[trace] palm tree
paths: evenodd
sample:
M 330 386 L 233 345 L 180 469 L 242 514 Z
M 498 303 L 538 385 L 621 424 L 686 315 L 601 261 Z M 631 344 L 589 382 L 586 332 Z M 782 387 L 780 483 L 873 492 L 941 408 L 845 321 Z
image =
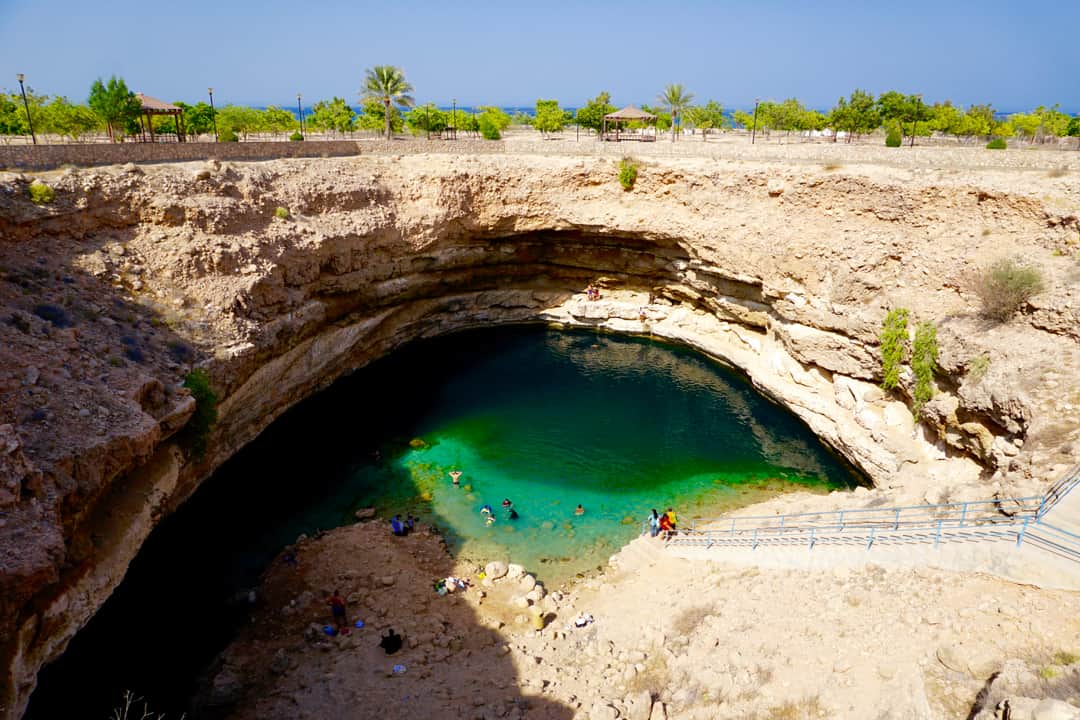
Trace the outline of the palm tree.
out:
M 672 119 L 672 143 L 676 138 L 676 119 L 681 112 L 688 107 L 693 100 L 694 95 L 684 90 L 681 84 L 676 83 L 667 85 L 662 93 L 658 96 L 658 100 L 661 104 L 666 105 L 671 109 Z
M 362 100 L 380 100 L 384 105 L 386 139 L 391 139 L 391 103 L 408 107 L 413 107 L 414 99 L 409 95 L 414 89 L 411 84 L 406 81 L 404 73 L 400 68 L 393 66 L 376 66 L 366 71 L 361 96 Z

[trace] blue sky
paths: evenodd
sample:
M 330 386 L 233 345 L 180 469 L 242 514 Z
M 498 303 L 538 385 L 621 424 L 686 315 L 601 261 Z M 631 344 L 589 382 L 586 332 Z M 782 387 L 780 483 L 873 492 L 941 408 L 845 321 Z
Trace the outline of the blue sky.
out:
M 740 0 L 736 2 L 605 0 L 534 3 L 412 0 L 408 2 L 323 1 L 135 0 L 0 0 L 0 88 L 17 89 L 15 74 L 22 71 L 37 92 L 84 100 L 93 79 L 117 74 L 133 89 L 167 100 L 198 101 L 213 85 L 216 102 L 293 105 L 299 91 L 307 104 L 336 94 L 354 104 L 365 68 L 378 64 L 399 65 L 414 85 L 418 102 L 473 104 L 530 105 L 540 96 L 573 106 L 607 89 L 616 104 L 651 102 L 666 83 L 681 82 L 701 101 L 712 98 L 731 108 L 752 106 L 755 96 L 779 100 L 793 96 L 825 110 L 857 86 L 878 93 L 889 89 L 922 93 L 929 103 L 947 98 L 961 104 L 990 101 L 998 110 L 1021 110 L 1057 102 L 1067 111 L 1080 112 L 1079 2 L 1058 2 L 1036 8 L 1025 3 L 924 1 L 898 2 Z

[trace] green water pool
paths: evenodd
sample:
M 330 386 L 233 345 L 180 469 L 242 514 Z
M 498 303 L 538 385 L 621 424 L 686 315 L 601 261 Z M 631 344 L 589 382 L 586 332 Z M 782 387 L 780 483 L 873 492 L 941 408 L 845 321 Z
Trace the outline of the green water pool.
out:
M 372 505 L 384 516 L 413 512 L 442 528 L 451 550 L 472 560 L 507 559 L 524 565 L 552 584 L 604 563 L 611 554 L 637 534 L 650 509 L 675 508 L 683 524 L 797 488 L 823 492 L 856 484 L 857 476 L 829 452 L 792 414 L 761 397 L 741 375 L 693 352 L 642 339 L 529 328 L 461 334 L 411 347 L 391 363 L 395 379 L 410 385 L 406 407 L 395 406 L 372 453 L 340 474 L 345 512 Z M 500 505 L 509 498 L 520 517 L 509 521 Z M 497 520 L 489 525 L 479 509 L 489 503 Z M 462 471 L 459 487 L 451 483 L 450 470 Z M 574 515 L 577 504 L 584 506 L 584 515 Z

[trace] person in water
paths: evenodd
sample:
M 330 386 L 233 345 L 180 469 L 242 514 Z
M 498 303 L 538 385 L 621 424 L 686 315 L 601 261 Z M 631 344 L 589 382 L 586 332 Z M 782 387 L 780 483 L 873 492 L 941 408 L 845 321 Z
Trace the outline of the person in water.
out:
M 511 508 L 512 504 L 512 502 L 509 498 L 505 498 L 502 502 L 502 507 L 507 510 Z
M 448 472 L 452 479 L 453 486 L 460 486 L 460 478 L 463 472 L 454 470 L 456 471 Z
M 575 516 L 580 516 L 585 514 L 585 509 L 584 509 L 582 504 L 578 504 L 574 512 Z
M 387 655 L 392 655 L 401 649 L 403 643 L 401 635 L 395 632 L 393 628 L 389 628 L 387 635 L 381 637 L 379 646 L 382 647 Z
M 660 530 L 660 519 L 656 509 L 652 509 L 648 518 L 649 533 L 651 537 L 656 537 Z
M 491 515 L 493 511 L 489 504 L 485 504 L 480 508 L 480 513 L 486 515 Z
M 511 506 L 507 514 L 507 518 L 510 520 L 515 520 L 519 518 L 519 515 L 516 510 Z
M 335 589 L 333 593 L 326 603 L 331 607 L 332 617 L 338 631 L 348 635 L 349 631 L 346 611 L 347 605 L 346 600 L 341 596 L 339 590 Z
M 496 522 L 496 519 L 494 515 L 489 512 L 486 516 L 485 521 L 486 525 L 490 526 Z

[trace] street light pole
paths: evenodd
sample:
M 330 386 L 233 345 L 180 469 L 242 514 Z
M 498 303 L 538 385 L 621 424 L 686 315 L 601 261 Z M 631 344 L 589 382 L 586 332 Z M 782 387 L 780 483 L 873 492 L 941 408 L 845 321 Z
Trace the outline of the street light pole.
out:
M 32 139 L 32 144 L 36 145 L 36 136 L 33 129 L 31 117 L 28 106 L 24 85 L 24 73 L 18 73 L 17 78 L 20 85 L 20 88 L 28 123 L 29 128 Z
M 758 109 L 760 101 L 760 98 L 755 98 L 755 103 L 753 123 L 752 134 L 752 144 L 756 143 L 755 142 L 756 136 L 756 126 L 758 114 Z
M 300 132 L 301 136 L 306 138 L 304 128 L 304 116 L 301 103 L 301 94 L 297 93 L 297 100 L 298 112 L 300 127 Z
M 426 132 L 427 140 L 430 140 L 430 104 L 425 105 L 425 120 Z
M 211 86 L 208 91 L 210 101 L 212 120 L 215 138 L 215 142 L 218 142 L 218 132 L 216 124 L 216 112 L 214 107 L 213 96 L 213 89 Z
M 453 139 L 456 140 L 457 134 L 456 109 L 456 98 L 452 98 L 452 103 L 453 111 L 452 109 L 453 125 Z

